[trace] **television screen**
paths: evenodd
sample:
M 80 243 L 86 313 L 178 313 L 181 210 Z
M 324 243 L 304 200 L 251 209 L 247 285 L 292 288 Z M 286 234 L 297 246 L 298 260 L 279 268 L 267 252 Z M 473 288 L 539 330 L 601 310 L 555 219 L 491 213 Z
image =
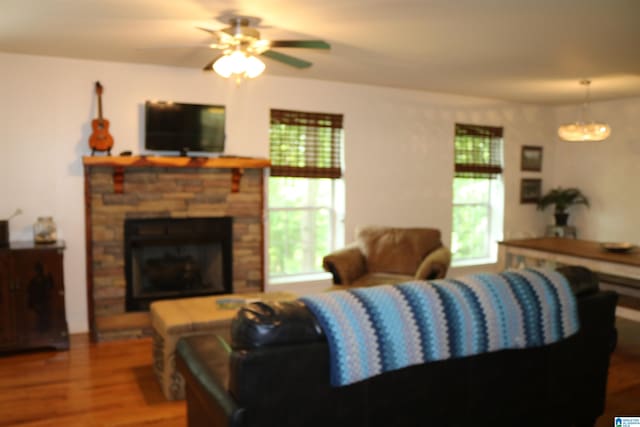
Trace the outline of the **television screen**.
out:
M 188 104 L 146 101 L 145 106 L 145 149 L 152 150 L 188 152 L 192 151 L 218 153 L 224 152 L 225 134 L 225 106 Z

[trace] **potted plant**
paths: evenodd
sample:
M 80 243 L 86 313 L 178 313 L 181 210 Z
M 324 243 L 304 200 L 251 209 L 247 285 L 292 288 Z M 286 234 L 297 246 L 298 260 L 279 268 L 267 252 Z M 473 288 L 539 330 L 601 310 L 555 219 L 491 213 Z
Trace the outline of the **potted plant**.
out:
M 538 210 L 543 210 L 550 205 L 555 205 L 554 215 L 557 226 L 566 226 L 567 224 L 569 214 L 568 214 L 567 210 L 570 206 L 582 204 L 588 207 L 590 206 L 588 198 L 577 188 L 565 188 L 559 187 L 551 190 L 539 199 L 537 206 Z

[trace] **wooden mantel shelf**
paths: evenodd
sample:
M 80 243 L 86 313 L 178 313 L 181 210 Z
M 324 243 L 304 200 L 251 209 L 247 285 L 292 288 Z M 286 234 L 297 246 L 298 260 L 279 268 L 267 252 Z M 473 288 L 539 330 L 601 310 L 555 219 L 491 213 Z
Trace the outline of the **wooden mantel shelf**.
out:
M 270 167 L 271 163 L 269 159 L 245 157 L 167 157 L 145 156 L 86 156 L 82 158 L 85 168 L 94 166 L 99 167 L 114 167 L 113 176 L 114 192 L 121 194 L 124 190 L 124 168 L 135 167 L 191 168 L 226 168 L 231 169 L 232 173 L 231 186 L 231 191 L 235 193 L 239 191 L 240 180 L 244 169 L 262 169 Z
M 178 167 L 201 168 L 269 168 L 271 164 L 269 159 L 245 157 L 170 157 L 148 156 L 85 156 L 82 163 L 86 166 L 137 167 Z

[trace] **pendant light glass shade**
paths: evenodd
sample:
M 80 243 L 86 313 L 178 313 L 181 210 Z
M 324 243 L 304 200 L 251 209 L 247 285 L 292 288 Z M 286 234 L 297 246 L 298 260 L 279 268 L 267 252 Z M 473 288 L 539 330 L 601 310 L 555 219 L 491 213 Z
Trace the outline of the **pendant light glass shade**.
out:
M 254 78 L 258 76 L 263 72 L 265 68 L 265 64 L 261 60 L 254 56 L 249 56 L 246 62 L 245 73 L 248 78 Z
M 558 134 L 562 140 L 570 142 L 583 142 L 594 141 L 596 142 L 605 140 L 610 135 L 611 131 L 610 126 L 604 123 L 583 123 L 577 122 L 575 123 L 567 124 L 559 127 Z
M 609 125 L 601 122 L 585 121 L 590 115 L 590 80 L 583 80 L 579 83 L 586 87 L 586 93 L 585 100 L 581 112 L 581 116 L 578 121 L 560 126 L 558 130 L 558 135 L 562 140 L 570 142 L 596 142 L 605 140 L 611 133 L 611 129 Z

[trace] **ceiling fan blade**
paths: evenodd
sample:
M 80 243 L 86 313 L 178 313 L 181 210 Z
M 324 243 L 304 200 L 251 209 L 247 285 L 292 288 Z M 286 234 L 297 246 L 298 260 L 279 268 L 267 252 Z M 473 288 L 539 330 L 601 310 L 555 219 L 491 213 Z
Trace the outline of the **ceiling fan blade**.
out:
M 214 58 L 208 63 L 203 67 L 203 71 L 213 71 L 213 64 L 223 55 L 219 55 Z
M 324 41 L 320 40 L 276 40 L 270 42 L 271 47 L 285 47 L 302 48 L 325 49 L 330 49 L 330 45 Z
M 271 59 L 282 62 L 297 68 L 306 68 L 311 67 L 312 63 L 295 57 L 278 52 L 272 50 L 268 50 L 264 52 L 263 51 L 262 55 Z
M 138 50 L 153 50 L 170 49 L 201 48 L 215 49 L 217 44 L 205 43 L 200 43 L 198 44 L 184 44 L 174 45 L 152 46 L 147 46 L 135 48 Z
M 218 31 L 202 27 L 195 27 L 198 29 L 217 36 L 218 35 Z

